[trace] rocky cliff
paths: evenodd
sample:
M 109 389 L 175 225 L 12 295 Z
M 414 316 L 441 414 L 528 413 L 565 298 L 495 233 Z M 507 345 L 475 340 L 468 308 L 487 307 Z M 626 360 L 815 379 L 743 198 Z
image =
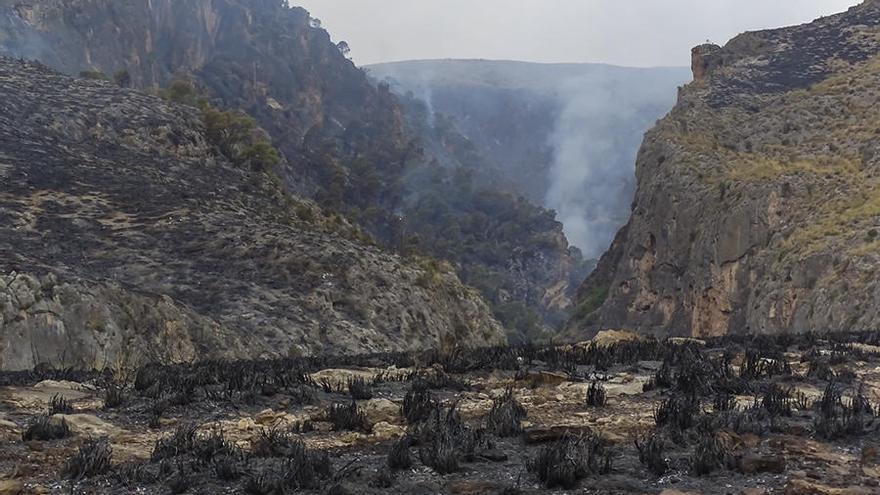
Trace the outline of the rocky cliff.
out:
M 650 333 L 703 336 L 737 333 L 767 333 L 866 329 L 880 326 L 880 289 L 876 277 L 880 221 L 880 104 L 880 1 L 870 0 L 845 12 L 806 25 L 742 34 L 723 47 L 704 45 L 693 50 L 694 81 L 680 91 L 676 108 L 647 134 L 637 160 L 637 191 L 631 218 L 580 290 L 578 315 L 569 323 L 568 336 L 582 335 L 603 327 L 627 327 Z
M 151 361 L 188 361 L 207 358 L 237 358 L 307 353 L 410 349 L 456 344 L 473 345 L 502 342 L 504 334 L 481 298 L 445 269 L 402 259 L 363 243 L 356 229 L 312 204 L 286 193 L 269 174 L 233 166 L 208 143 L 200 113 L 109 82 L 69 78 L 38 64 L 0 57 L 0 369 L 27 369 L 42 364 L 59 367 L 102 367 Z

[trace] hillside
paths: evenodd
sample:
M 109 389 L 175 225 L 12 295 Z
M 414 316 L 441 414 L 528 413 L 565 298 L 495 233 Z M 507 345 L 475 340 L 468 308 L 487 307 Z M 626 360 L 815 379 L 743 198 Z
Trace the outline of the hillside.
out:
M 614 234 L 626 221 L 634 189 L 634 160 L 644 132 L 674 105 L 676 87 L 688 80 L 689 72 L 684 68 L 661 68 L 639 69 L 597 64 L 544 64 L 508 61 L 472 60 L 427 60 L 380 64 L 366 67 L 370 76 L 388 82 L 398 94 L 411 94 L 427 103 L 429 112 L 439 120 L 447 119 L 483 153 L 485 159 L 481 166 L 482 180 L 525 196 L 534 203 L 556 211 L 570 241 L 584 252 L 586 258 L 598 258 L 609 245 Z
M 877 97 L 880 87 L 880 1 L 870 0 L 843 13 L 800 26 L 747 33 L 734 38 L 725 46 L 704 45 L 693 49 L 694 80 L 679 93 L 679 100 L 672 112 L 647 134 L 637 160 L 637 191 L 631 218 L 581 289 L 579 313 L 569 326 L 569 337 L 582 336 L 603 327 L 626 327 L 650 333 L 703 336 L 736 333 L 777 333 L 877 328 L 880 323 L 880 291 L 875 274 L 880 243 L 877 239 L 880 153 Z
M 0 0 L 0 54 L 38 60 L 70 75 L 112 79 L 124 86 L 155 90 L 188 80 L 218 108 L 243 110 L 256 119 L 285 158 L 278 171 L 287 189 L 353 221 L 389 252 L 446 258 L 467 283 L 478 286 L 513 338 L 541 338 L 567 318 L 576 287 L 585 274 L 577 254 L 570 251 L 561 226 L 537 205 L 521 201 L 493 186 L 458 192 L 459 201 L 451 208 L 438 207 L 433 198 L 446 195 L 455 172 L 438 166 L 427 137 L 411 126 L 402 105 L 386 86 L 373 84 L 343 53 L 305 10 L 273 0 L 114 1 L 42 0 L 27 2 Z M 440 234 L 463 249 L 438 249 L 434 236 Z M 433 176 L 433 181 L 414 182 L 412 176 Z M 492 256 L 473 255 L 491 245 Z
M 428 348 L 449 345 L 481 345 L 502 340 L 502 331 L 481 298 L 442 268 L 401 259 L 363 242 L 359 230 L 312 204 L 285 193 L 271 174 L 231 164 L 207 135 L 200 112 L 106 82 L 70 78 L 39 65 L 0 57 L 0 322 L 0 369 L 28 369 L 37 366 L 100 368 L 155 361 L 174 362 L 213 358 L 241 358 L 324 352 L 335 353 Z

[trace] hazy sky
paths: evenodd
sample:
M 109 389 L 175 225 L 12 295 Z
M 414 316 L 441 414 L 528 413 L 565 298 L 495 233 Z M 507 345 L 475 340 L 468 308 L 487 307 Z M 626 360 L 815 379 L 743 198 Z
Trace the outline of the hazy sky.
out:
M 359 65 L 407 59 L 456 58 L 510 59 L 543 62 L 601 62 L 633 66 L 690 65 L 690 47 L 708 40 L 721 44 L 742 31 L 802 23 L 858 5 L 859 0 L 290 0 L 291 4 L 303 6 L 321 20 L 336 41 L 345 40 L 350 43 L 354 60 Z

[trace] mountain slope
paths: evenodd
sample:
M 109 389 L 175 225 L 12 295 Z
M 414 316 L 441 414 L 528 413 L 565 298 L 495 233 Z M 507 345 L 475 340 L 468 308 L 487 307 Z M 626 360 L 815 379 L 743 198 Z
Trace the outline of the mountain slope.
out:
M 502 341 L 502 330 L 478 296 L 440 268 L 405 261 L 360 242 L 356 230 L 309 203 L 285 194 L 269 174 L 234 167 L 209 144 L 199 112 L 106 82 L 72 79 L 35 64 L 0 57 L 0 312 L 0 369 L 26 369 L 41 364 L 95 368 L 148 361 L 189 361 L 194 359 L 275 356 L 296 353 L 415 349 L 446 345 L 478 345 Z
M 800 26 L 742 34 L 722 48 L 708 44 L 694 49 L 694 81 L 681 91 L 675 109 L 647 134 L 637 161 L 638 188 L 631 218 L 581 290 L 579 313 L 569 325 L 568 336 L 579 336 L 604 327 L 628 327 L 646 332 L 702 336 L 746 332 L 770 333 L 876 328 L 880 322 L 880 291 L 875 274 L 880 244 L 877 239 L 880 155 L 880 106 L 876 105 L 880 84 L 880 1 L 870 0 L 841 14 Z
M 439 119 L 448 118 L 485 156 L 483 180 L 523 195 L 534 203 L 557 211 L 570 240 L 589 258 L 597 258 L 609 245 L 617 229 L 625 223 L 634 189 L 634 159 L 644 131 L 673 106 L 677 86 L 687 81 L 690 72 L 684 68 L 628 68 L 597 64 L 544 64 L 508 61 L 472 60 L 425 60 L 380 64 L 367 67 L 369 74 L 377 79 L 388 81 L 401 95 L 410 92 L 428 103 L 429 109 Z
M 375 85 L 343 54 L 305 10 L 274 0 L 115 1 L 39 0 L 28 2 L 0 0 L 0 53 L 39 60 L 67 73 L 95 77 L 106 74 L 124 85 L 157 89 L 187 79 L 218 108 L 243 110 L 254 117 L 285 157 L 278 171 L 288 189 L 356 222 L 389 251 L 447 257 L 461 276 L 475 284 L 492 277 L 494 288 L 482 291 L 513 334 L 547 331 L 547 323 L 559 324 L 570 307 L 575 285 L 569 281 L 582 275 L 557 221 L 546 221 L 543 209 L 508 195 L 498 195 L 498 187 L 476 187 L 448 209 L 433 209 L 433 198 L 451 188 L 454 172 L 440 167 L 427 138 L 411 125 L 399 100 L 383 85 Z M 466 250 L 434 249 L 433 236 L 456 224 L 461 235 L 448 238 Z M 485 245 L 494 248 L 491 258 L 470 255 Z M 524 239 L 541 245 L 540 249 L 519 249 Z M 417 183 L 410 178 L 431 176 L 433 181 Z M 457 132 L 448 128 L 444 133 L 451 136 Z

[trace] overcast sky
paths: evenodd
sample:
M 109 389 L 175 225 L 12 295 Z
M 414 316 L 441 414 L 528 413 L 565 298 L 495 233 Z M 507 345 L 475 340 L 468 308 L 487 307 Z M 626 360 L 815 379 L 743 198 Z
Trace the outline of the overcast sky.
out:
M 686 66 L 690 64 L 690 48 L 708 39 L 720 45 L 742 31 L 802 23 L 858 5 L 859 0 L 290 0 L 291 4 L 303 6 L 321 20 L 336 41 L 345 40 L 350 43 L 354 60 L 359 65 L 398 60 L 440 58 L 476 58 L 521 60 L 543 62 L 600 62 L 631 66 Z

